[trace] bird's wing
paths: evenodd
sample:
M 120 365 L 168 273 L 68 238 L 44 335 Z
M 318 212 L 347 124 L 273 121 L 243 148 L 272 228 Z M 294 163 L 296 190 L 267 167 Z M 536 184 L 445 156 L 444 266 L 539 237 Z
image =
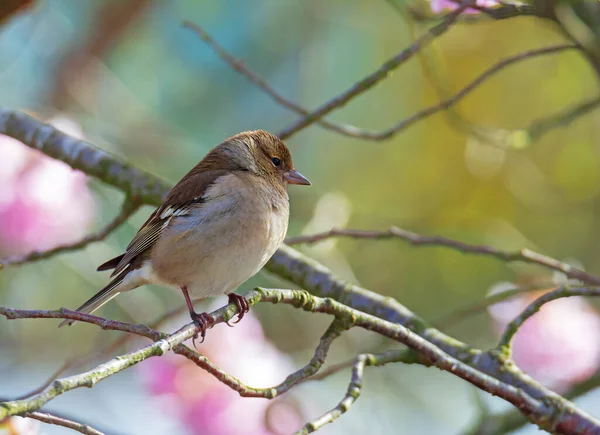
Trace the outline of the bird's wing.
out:
M 111 277 L 123 271 L 133 263 L 136 258 L 148 254 L 157 241 L 164 230 L 174 217 L 185 216 L 194 208 L 207 201 L 205 194 L 209 187 L 220 177 L 227 173 L 221 170 L 213 170 L 194 173 L 190 173 L 179 182 L 170 192 L 162 206 L 153 212 L 128 245 L 124 254 L 101 265 L 97 270 L 106 270 L 114 267 Z

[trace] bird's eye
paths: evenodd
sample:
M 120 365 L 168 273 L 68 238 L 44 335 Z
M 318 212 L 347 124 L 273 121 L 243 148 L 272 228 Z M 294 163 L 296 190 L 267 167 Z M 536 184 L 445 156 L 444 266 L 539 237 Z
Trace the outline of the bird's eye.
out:
M 279 158 L 275 157 L 273 158 L 272 159 L 272 163 L 276 166 L 280 166 L 281 162 L 281 160 Z

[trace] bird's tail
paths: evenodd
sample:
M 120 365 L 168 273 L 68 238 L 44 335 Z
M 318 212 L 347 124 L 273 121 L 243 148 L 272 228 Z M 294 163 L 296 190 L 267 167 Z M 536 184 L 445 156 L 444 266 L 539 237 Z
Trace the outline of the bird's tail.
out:
M 126 288 L 120 287 L 128 271 L 126 270 L 120 274 L 105 287 L 96 294 L 77 309 L 76 311 L 84 313 L 91 313 L 93 312 L 118 295 L 122 291 L 130 289 L 131 287 Z M 59 328 L 68 325 L 73 325 L 76 321 L 67 319 L 59 324 Z

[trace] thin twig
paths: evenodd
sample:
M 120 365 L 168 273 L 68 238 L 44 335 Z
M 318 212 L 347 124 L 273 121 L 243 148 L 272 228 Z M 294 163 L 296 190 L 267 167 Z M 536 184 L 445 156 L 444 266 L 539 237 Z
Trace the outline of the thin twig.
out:
M 104 435 L 104 433 L 97 430 L 86 424 L 80 423 L 47 413 L 37 412 L 29 412 L 24 414 L 24 417 L 34 419 L 46 423 L 59 426 L 65 427 L 87 435 Z
M 537 253 L 526 248 L 516 251 L 509 251 L 501 250 L 485 245 L 472 245 L 442 236 L 425 236 L 393 226 L 387 230 L 376 231 L 334 228 L 328 231 L 286 239 L 286 244 L 290 245 L 299 244 L 311 244 L 334 237 L 346 237 L 360 239 L 386 239 L 397 238 L 408 242 L 414 246 L 441 246 L 453 249 L 463 253 L 491 256 L 506 262 L 522 261 L 526 263 L 535 264 L 564 273 L 567 277 L 600 286 L 600 277 L 589 274 L 578 268 L 550 257 Z
M 426 45 L 447 31 L 458 19 L 471 2 L 466 0 L 458 9 L 446 15 L 441 23 L 433 27 L 408 47 L 387 61 L 374 72 L 365 77 L 337 96 L 329 100 L 318 108 L 303 118 L 281 131 L 278 135 L 281 139 L 286 139 L 303 129 L 316 122 L 329 113 L 343 106 L 357 96 L 362 94 L 387 77 L 395 69 L 410 59 Z
M 307 116 L 311 113 L 303 107 L 284 97 L 276 91 L 262 78 L 248 69 L 241 60 L 237 59 L 216 42 L 213 37 L 209 34 L 200 26 L 190 21 L 184 20 L 183 25 L 190 29 L 216 53 L 218 57 L 228 64 L 230 68 L 242 75 L 255 85 L 279 105 L 300 115 Z M 342 135 L 352 137 L 363 137 L 363 131 L 357 127 L 329 121 L 322 119 L 315 122 L 325 128 L 336 132 Z
M 106 347 L 97 352 L 67 359 L 47 380 L 46 382 L 32 391 L 17 397 L 16 399 L 23 399 L 39 393 L 50 385 L 63 373 L 70 369 L 77 367 L 82 367 L 87 363 L 94 360 L 96 357 L 109 355 L 117 349 L 122 346 L 135 337 L 133 334 L 125 334 Z M 162 323 L 184 312 L 187 312 L 187 308 L 185 305 L 170 311 L 161 316 L 155 321 L 148 326 L 154 330 L 158 329 Z
M 190 348 L 181 349 L 175 348 L 174 351 L 186 357 L 197 365 L 211 374 L 223 383 L 238 393 L 243 397 L 248 397 L 272 399 L 281 395 L 288 391 L 297 384 L 303 382 L 316 374 L 325 362 L 327 354 L 332 343 L 346 328 L 343 323 L 336 317 L 322 336 L 310 362 L 303 367 L 286 377 L 284 381 L 274 387 L 266 388 L 258 388 L 247 386 L 237 379 L 227 374 L 217 367 L 205 357 L 194 352 Z
M 567 126 L 580 117 L 600 107 L 600 97 L 595 98 L 565 110 L 533 123 L 527 129 L 530 141 L 534 141 L 553 129 Z
M 101 229 L 94 233 L 88 235 L 76 242 L 44 251 L 37 251 L 21 256 L 8 258 L 4 260 L 0 259 L 0 268 L 10 265 L 18 265 L 33 262 L 51 257 L 56 255 L 81 249 L 94 242 L 102 241 L 139 209 L 141 204 L 137 201 L 126 198 L 123 203 L 119 214 Z
M 384 351 L 386 352 L 367 354 L 372 356 L 376 366 L 392 363 L 401 362 L 405 364 L 424 363 L 417 353 L 410 349 L 394 350 Z M 356 361 L 356 357 L 341 363 L 334 364 L 320 371 L 316 374 L 305 380 L 306 382 L 311 381 L 319 381 L 327 378 L 341 371 L 346 368 L 352 367 Z
M 521 287 L 510 289 L 487 296 L 483 299 L 474 302 L 442 316 L 437 320 L 432 322 L 435 327 L 439 329 L 444 329 L 466 320 L 470 317 L 483 311 L 489 307 L 512 298 L 525 294 L 553 288 L 556 288 L 556 282 L 549 282 L 547 283 Z
M 457 103 L 488 79 L 508 66 L 527 59 L 559 52 L 571 49 L 576 48 L 575 44 L 564 43 L 541 48 L 529 50 L 510 57 L 505 58 L 486 70 L 454 95 L 436 104 L 416 112 L 400 121 L 388 129 L 374 132 L 363 132 L 363 137 L 368 137 L 374 140 L 385 140 L 392 137 L 401 131 L 443 110 L 446 110 Z M 558 125 L 557 121 L 549 125 L 546 131 Z M 572 119 L 585 113 L 580 110 Z M 541 134 L 534 136 L 538 138 Z
M 538 6 L 516 2 L 511 3 L 499 1 L 498 5 L 490 7 L 485 6 L 481 6 L 476 3 L 470 7 L 482 13 L 495 20 L 507 19 L 522 16 L 535 16 L 539 18 L 550 18 L 542 13 L 543 11 Z M 458 5 L 457 6 L 461 4 L 461 0 L 451 0 Z
M 343 135 L 351 137 L 379 141 L 386 140 L 415 123 L 424 119 L 440 111 L 447 109 L 461 100 L 490 77 L 512 64 L 517 63 L 529 58 L 551 54 L 570 49 L 577 48 L 577 44 L 569 43 L 564 43 L 541 48 L 529 50 L 507 58 L 500 61 L 487 70 L 453 96 L 444 100 L 437 104 L 422 110 L 404 119 L 390 128 L 380 131 L 372 131 L 348 125 L 331 122 L 321 119 L 314 122 L 319 125 Z M 215 51 L 217 55 L 233 69 L 247 78 L 280 105 L 286 108 L 306 117 L 310 115 L 308 110 L 285 98 L 278 93 L 267 83 L 261 78 L 247 68 L 242 61 L 238 60 L 221 47 L 206 31 L 196 24 L 184 20 L 184 25 L 192 30 Z M 413 44 L 419 44 L 418 40 Z
M 415 351 L 409 350 L 391 350 L 386 352 L 373 354 L 363 354 L 359 355 L 353 360 L 333 366 L 310 378 L 307 380 L 315 380 L 324 378 L 346 367 L 352 366 L 352 371 L 351 380 L 344 398 L 339 402 L 337 406 L 313 421 L 306 424 L 297 434 L 301 435 L 310 433 L 316 431 L 325 425 L 332 422 L 338 418 L 349 409 L 352 404 L 357 400 L 361 393 L 363 373 L 366 366 L 381 366 L 389 363 L 402 362 L 408 364 L 417 362 Z
M 541 296 L 534 301 L 514 319 L 507 325 L 497 347 L 510 355 L 510 346 L 511 342 L 518 330 L 526 320 L 533 316 L 546 303 L 562 298 L 577 296 L 600 296 L 600 288 L 591 288 L 587 287 L 573 288 L 566 286 L 561 287 Z
M 338 405 L 315 420 L 308 423 L 299 431 L 295 434 L 303 435 L 317 431 L 325 425 L 332 422 L 349 410 L 349 409 L 359 397 L 362 389 L 362 384 L 365 366 L 370 365 L 370 355 L 361 355 L 355 359 L 352 369 L 352 373 L 351 380 L 345 395 Z

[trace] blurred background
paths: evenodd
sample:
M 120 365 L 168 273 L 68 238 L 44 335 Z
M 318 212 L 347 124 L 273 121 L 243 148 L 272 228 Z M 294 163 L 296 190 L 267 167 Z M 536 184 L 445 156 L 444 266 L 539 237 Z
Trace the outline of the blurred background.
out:
M 220 60 L 181 20 L 194 21 L 283 95 L 310 109 L 337 95 L 411 43 L 425 26 L 409 19 L 408 6 L 430 13 L 430 4 L 371 1 L 265 0 L 202 2 L 187 0 L 40 0 L 0 23 L 0 104 L 6 108 L 24 110 L 174 183 L 215 144 L 242 130 L 262 128 L 276 133 L 297 119 Z M 360 141 L 312 126 L 288 140 L 297 168 L 314 183 L 310 189 L 291 188 L 290 236 L 327 230 L 336 225 L 381 230 L 393 225 L 428 235 L 436 234 L 511 250 L 526 247 L 600 274 L 598 242 L 600 235 L 600 133 L 597 113 L 590 113 L 565 128 L 555 129 L 523 149 L 506 149 L 494 139 L 597 95 L 597 78 L 580 53 L 568 51 L 521 62 L 494 76 L 458 105 L 462 120 L 496 134 L 481 135 L 441 112 L 383 142 Z M 177 355 L 151 359 L 88 390 L 75 390 L 52 401 L 46 409 L 87 423 L 110 434 L 276 434 L 292 432 L 339 402 L 351 376 L 347 369 L 323 381 L 304 383 L 279 400 L 243 399 Z M 522 284 L 548 285 L 564 279 L 538 268 L 461 254 L 445 248 L 412 247 L 401 241 L 333 240 L 299 249 L 330 267 L 337 275 L 394 298 L 429 321 L 436 322 L 495 291 Z M 564 41 L 557 30 L 542 20 L 527 18 L 459 24 L 376 87 L 330 117 L 368 129 L 382 129 L 464 87 L 493 63 L 522 51 Z M 105 224 L 118 213 L 122 194 L 35 152 L 8 137 L 0 136 L 0 256 L 8 257 L 72 242 Z M 320 431 L 324 434 L 463 434 L 474 428 L 487 407 L 494 413 L 510 410 L 504 402 L 490 398 L 463 381 L 437 370 L 399 364 L 367 369 L 362 396 L 346 415 Z M 281 306 L 259 305 L 233 330 L 219 324 L 198 349 L 226 370 L 252 386 L 273 386 L 308 361 L 330 319 Z M 0 326 L 0 398 L 15 398 L 40 386 L 69 359 L 87 357 L 83 364 L 66 371 L 73 374 L 146 342 L 134 339 L 102 354 L 120 335 L 83 324 L 59 330 L 54 320 L 1 321 Z M 551 303 L 525 325 L 515 341 L 515 359 L 532 376 L 561 393 L 594 375 L 600 367 L 600 322 L 594 302 L 572 299 Z M 146 206 L 104 241 L 80 251 L 24 266 L 7 268 L 0 273 L 0 304 L 30 309 L 75 308 L 108 282 L 108 275 L 95 272 L 97 265 L 120 253 L 152 210 Z M 501 330 L 536 294 L 530 295 L 444 323 L 442 330 L 483 350 L 494 346 Z M 157 287 L 147 287 L 115 299 L 98 313 L 112 319 L 148 324 L 184 303 L 182 296 Z M 335 342 L 328 361 L 336 364 L 363 352 L 395 347 L 376 335 L 354 330 Z M 0 433 L 65 434 L 68 430 L 17 418 L 0 425 Z M 256 286 L 290 286 L 263 272 L 243 286 L 242 293 Z M 598 415 L 600 389 L 577 398 L 580 407 Z M 188 319 L 185 313 L 162 327 L 171 332 Z M 518 433 L 539 433 L 531 425 Z M 214 300 L 208 308 L 220 306 L 225 300 Z

